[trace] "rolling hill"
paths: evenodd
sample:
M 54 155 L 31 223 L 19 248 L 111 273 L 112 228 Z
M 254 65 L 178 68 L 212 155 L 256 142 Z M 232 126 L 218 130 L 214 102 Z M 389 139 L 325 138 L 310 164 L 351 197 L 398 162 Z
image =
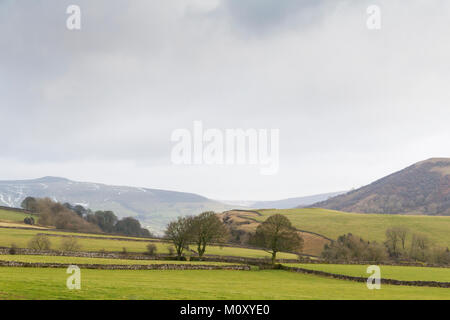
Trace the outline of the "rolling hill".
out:
M 311 205 L 313 207 L 338 210 L 349 212 L 397 214 L 450 215 L 450 158 L 433 158 L 428 160 L 417 163 L 398 172 L 392 174 L 363 187 L 318 203 Z
M 375 241 L 382 243 L 386 239 L 385 230 L 391 227 L 402 226 L 408 229 L 410 233 L 418 233 L 427 236 L 430 240 L 432 244 L 444 247 L 450 247 L 450 216 L 404 215 L 372 214 L 351 213 L 319 208 L 300 208 L 298 209 L 270 210 L 258 210 L 259 214 L 254 216 L 257 221 L 261 222 L 265 220 L 270 216 L 274 214 L 281 214 L 286 216 L 298 230 L 304 230 L 308 232 L 313 232 L 331 239 L 336 239 L 341 235 L 349 233 L 363 237 L 366 240 Z M 411 234 L 407 240 L 411 241 Z
M 231 209 L 231 207 L 196 194 L 135 187 L 114 186 L 96 183 L 72 181 L 68 179 L 55 177 L 45 177 L 43 178 L 30 180 L 0 181 L 0 205 L 11 207 L 19 207 L 23 199 L 28 196 L 39 197 L 47 197 L 62 203 L 66 202 L 82 205 L 93 210 L 113 210 L 119 218 L 127 216 L 132 216 L 138 219 L 153 232 L 160 233 L 169 221 L 181 215 L 197 214 L 207 210 L 222 211 Z

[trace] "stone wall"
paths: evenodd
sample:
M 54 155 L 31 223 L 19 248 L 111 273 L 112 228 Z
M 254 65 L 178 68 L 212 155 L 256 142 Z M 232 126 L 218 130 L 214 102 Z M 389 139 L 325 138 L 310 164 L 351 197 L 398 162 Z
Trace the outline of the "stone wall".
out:
M 271 258 L 264 259 L 266 258 L 251 258 L 231 256 L 224 256 L 206 255 L 200 260 L 205 261 L 223 262 L 232 263 L 240 263 L 252 265 L 262 265 L 271 264 Z M 278 259 L 277 262 L 282 263 L 299 263 L 299 260 L 289 259 Z M 199 261 L 199 257 L 191 257 L 191 261 Z
M 320 264 L 333 264 L 356 265 L 376 265 L 383 266 L 381 265 L 392 266 L 405 266 L 422 267 L 445 268 L 449 268 L 450 266 L 446 265 L 442 265 L 427 263 L 414 262 L 402 261 L 398 262 L 390 261 L 392 262 L 361 261 L 329 261 L 318 259 L 307 259 L 301 258 L 297 263 Z
M 217 265 L 204 265 L 182 264 L 161 264 L 139 265 L 121 265 L 99 264 L 75 264 L 81 269 L 90 269 L 113 270 L 237 270 L 246 271 L 250 270 L 250 267 L 246 265 L 225 265 L 221 266 Z M 41 268 L 67 268 L 72 264 L 52 263 L 32 263 L 9 261 L 0 261 L 0 267 L 18 267 Z
M 97 258 L 119 259 L 140 260 L 162 260 L 167 259 L 170 255 L 165 255 L 151 256 L 142 254 L 128 253 L 125 254 L 120 252 L 74 252 L 51 250 L 37 250 L 26 248 L 15 248 L 15 254 L 20 255 L 31 255 L 54 256 L 69 256 L 74 257 Z M 0 247 L 0 254 L 9 254 L 10 248 L 4 247 Z
M 293 267 L 278 265 L 278 269 L 294 272 L 317 275 L 336 279 L 353 281 L 360 282 L 367 282 L 367 278 L 361 277 L 357 277 L 339 274 L 330 273 L 322 271 Z M 390 279 L 381 278 L 381 284 L 397 285 L 410 286 L 433 287 L 450 288 L 450 282 L 423 281 L 406 281 Z
M 119 259 L 140 260 L 175 260 L 176 258 L 167 254 L 160 254 L 153 256 L 143 254 L 114 252 L 72 252 L 52 250 L 37 250 L 25 248 L 16 248 L 15 250 L 17 255 L 31 255 L 54 256 L 70 256 L 74 257 L 97 258 Z M 248 264 L 253 265 L 270 264 L 272 260 L 261 258 L 252 258 L 229 256 L 220 256 L 206 255 L 200 260 L 203 261 Z M 300 261 L 298 260 L 278 259 L 278 263 L 297 263 Z M 0 247 L 0 254 L 9 254 L 10 248 L 4 247 Z M 198 257 L 195 256 L 191 257 L 191 261 L 200 261 Z

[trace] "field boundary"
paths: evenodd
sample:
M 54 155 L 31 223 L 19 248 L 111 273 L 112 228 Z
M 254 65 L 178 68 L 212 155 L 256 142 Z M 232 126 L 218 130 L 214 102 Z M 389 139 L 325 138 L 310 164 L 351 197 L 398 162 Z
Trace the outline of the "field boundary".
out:
M 247 265 L 225 265 L 221 266 L 217 265 L 201 265 L 169 263 L 165 264 L 134 265 L 125 265 L 103 264 L 77 264 L 55 263 L 34 263 L 11 261 L 0 261 L 0 267 L 14 267 L 37 268 L 67 268 L 72 265 L 75 265 L 82 269 L 116 270 L 232 270 L 249 271 L 252 269 Z
M 142 254 L 137 254 L 129 253 L 125 254 L 120 252 L 87 252 L 81 251 L 75 252 L 51 250 L 39 250 L 24 248 L 15 248 L 15 255 L 24 255 L 57 256 L 71 257 L 94 258 L 121 259 L 128 260 L 155 260 L 159 261 L 163 260 L 170 261 L 176 261 L 176 257 L 168 254 L 160 254 L 153 256 Z M 258 265 L 270 264 L 270 259 L 260 258 L 253 258 L 234 256 L 204 255 L 201 260 L 196 256 L 191 257 L 191 261 L 197 261 L 220 262 L 245 264 Z M 278 259 L 278 263 L 301 263 L 301 260 L 287 259 Z M 11 255 L 10 248 L 4 247 L 0 247 L 0 255 Z
M 28 210 L 21 208 L 17 208 L 4 206 L 0 206 L 0 210 L 10 211 L 14 212 L 18 212 L 33 215 L 37 215 L 32 212 Z
M 162 240 L 158 240 L 155 238 L 150 238 L 146 239 L 144 238 L 140 239 L 136 239 L 126 238 L 126 236 L 122 236 L 116 237 L 112 234 L 111 237 L 106 234 L 102 237 L 100 236 L 92 236 L 61 234 L 51 234 L 43 232 L 37 234 L 41 235 L 45 235 L 51 237 L 60 237 L 69 238 L 74 237 L 72 238 L 86 239 L 107 240 L 119 241 L 140 242 L 153 242 L 170 243 L 167 241 Z
M 287 271 L 301 273 L 306 274 L 310 274 L 332 278 L 341 280 L 345 280 L 359 282 L 367 282 L 367 278 L 362 277 L 358 277 L 332 273 L 316 270 L 307 269 L 296 267 L 291 267 L 279 265 L 279 269 Z M 450 282 L 426 281 L 410 281 L 390 279 L 381 278 L 381 284 L 395 285 L 408 286 L 431 287 L 450 288 Z
M 336 240 L 330 238 L 322 234 L 320 234 L 316 232 L 299 229 L 294 227 L 296 231 L 300 232 L 314 235 L 322 238 L 332 243 L 336 241 Z M 259 212 L 255 210 L 241 210 L 235 209 L 233 210 L 229 210 L 222 213 L 232 212 L 231 211 L 241 212 L 245 212 L 257 214 L 260 218 L 265 216 Z M 254 218 L 246 216 L 238 215 L 236 216 L 242 219 L 247 220 L 248 220 L 261 224 L 262 222 Z M 314 257 L 318 257 L 316 256 L 303 253 L 299 255 Z

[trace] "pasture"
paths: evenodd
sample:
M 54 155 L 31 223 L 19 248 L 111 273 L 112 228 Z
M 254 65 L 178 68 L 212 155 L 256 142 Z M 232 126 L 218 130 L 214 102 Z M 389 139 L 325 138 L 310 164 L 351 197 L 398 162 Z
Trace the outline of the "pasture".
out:
M 214 270 L 103 270 L 81 269 L 82 290 L 68 290 L 66 286 L 67 274 L 65 268 L 38 268 L 0 267 L 0 299 L 122 299 L 191 300 L 195 299 L 252 300 L 257 299 L 280 300 L 327 299 L 404 299 L 408 300 L 421 299 L 450 299 L 450 290 L 443 288 L 415 287 L 383 285 L 381 290 L 368 290 L 365 283 L 361 283 L 279 270 L 259 270 L 253 267 L 251 271 Z M 145 253 L 149 239 L 101 234 L 88 234 L 51 230 L 40 230 L 9 228 L 0 228 L 0 246 L 9 247 L 14 243 L 19 247 L 26 248 L 30 239 L 38 233 L 48 234 L 52 244 L 52 249 L 58 250 L 65 236 L 77 236 L 82 251 L 120 252 L 125 248 L 128 253 Z M 384 230 L 387 226 L 382 227 L 382 223 L 398 223 L 389 217 L 373 215 L 356 215 L 358 219 L 364 219 L 378 230 L 366 233 L 366 227 L 360 220 L 357 226 L 348 221 L 348 227 L 344 222 L 351 218 L 346 214 L 327 210 L 309 209 L 281 210 L 288 216 L 297 228 L 320 233 L 332 238 L 347 232 L 364 235 L 368 235 L 368 239 L 378 240 L 384 236 Z M 0 260 L 34 263 L 88 264 L 119 265 L 177 264 L 230 265 L 226 263 L 215 262 L 142 260 L 98 258 L 32 255 L 0 255 Z M 400 280 L 450 281 L 450 269 L 438 268 L 381 266 L 382 277 Z M 305 264 L 286 264 L 288 265 L 341 274 L 366 277 L 366 266 L 359 265 Z M 270 254 L 262 250 L 234 247 L 209 246 L 206 253 L 211 255 L 262 258 L 270 257 Z M 407 217 L 408 226 L 412 231 L 416 227 L 411 219 L 425 220 L 426 230 L 442 235 L 447 226 L 447 220 L 433 217 L 426 219 L 416 216 Z M 0 215 L 4 220 L 20 225 L 19 213 L 5 212 Z M 153 240 L 158 253 L 169 253 L 170 243 Z M 249 218 L 262 221 L 269 215 L 280 211 L 264 210 L 263 215 Z M 297 255 L 286 253 L 279 253 L 277 258 L 296 259 Z
M 381 273 L 381 278 L 409 281 L 429 281 L 450 282 L 450 268 L 419 267 L 409 266 L 400 266 L 380 265 Z M 284 264 L 285 266 L 298 267 L 311 270 L 315 270 L 344 275 L 367 278 L 370 275 L 366 273 L 368 265 L 356 265 L 334 264 Z M 450 289 L 448 289 L 449 293 L 450 295 Z
M 20 248 L 27 248 L 29 242 L 32 237 L 39 233 L 51 234 L 50 239 L 52 244 L 51 248 L 57 250 L 61 247 L 61 243 L 64 238 L 63 235 L 85 236 L 96 237 L 96 238 L 78 238 L 78 242 L 81 246 L 81 251 L 97 252 L 101 251 L 110 252 L 122 252 L 124 247 L 128 253 L 144 253 L 149 242 L 142 238 L 134 238 L 110 236 L 106 235 L 101 235 L 100 239 L 96 239 L 98 235 L 86 234 L 79 234 L 71 232 L 67 233 L 58 231 L 53 231 L 47 230 L 43 231 L 39 230 L 29 230 L 9 228 L 0 228 L 0 247 L 10 247 L 13 243 Z M 252 249 L 233 247 L 208 246 L 205 254 L 224 256 L 237 256 L 255 258 L 269 258 L 270 254 L 263 250 Z M 160 242 L 151 242 L 157 246 L 157 253 L 167 254 L 172 244 L 158 241 Z M 297 259 L 296 255 L 288 253 L 279 253 L 277 258 L 284 259 Z M 190 251 L 186 251 L 186 255 L 190 255 Z M 191 248 L 195 250 L 195 246 Z
M 0 221 L 6 221 L 19 222 L 23 222 L 24 218 L 29 217 L 30 217 L 30 214 L 23 213 L 23 212 L 7 210 L 3 209 L 0 208 Z M 36 216 L 33 215 L 36 221 L 37 220 Z
M 331 279 L 315 276 L 275 270 L 253 271 L 207 270 L 172 270 L 168 271 L 160 270 L 139 270 L 135 271 L 123 270 L 81 270 L 81 290 L 67 290 L 66 285 L 67 274 L 65 269 L 27 268 L 14 268 L 2 267 L 0 274 L 0 299 L 120 299 L 191 300 L 195 299 L 204 300 L 212 299 L 239 300 L 269 299 L 267 300 L 331 299 L 450 299 L 449 290 L 441 288 L 412 287 L 384 285 L 381 290 L 368 290 L 365 284 L 355 282 Z
M 434 244 L 445 247 L 450 247 L 450 217 L 446 216 L 397 215 L 379 214 L 369 214 L 351 213 L 315 208 L 303 208 L 299 209 L 273 210 L 259 210 L 262 216 L 253 215 L 255 220 L 263 221 L 271 215 L 279 213 L 288 217 L 294 226 L 299 229 L 318 233 L 323 235 L 332 239 L 337 239 L 340 235 L 351 233 L 361 236 L 366 240 L 375 240 L 382 243 L 385 239 L 385 232 L 389 227 L 398 226 L 406 227 L 412 232 L 417 232 L 426 235 Z

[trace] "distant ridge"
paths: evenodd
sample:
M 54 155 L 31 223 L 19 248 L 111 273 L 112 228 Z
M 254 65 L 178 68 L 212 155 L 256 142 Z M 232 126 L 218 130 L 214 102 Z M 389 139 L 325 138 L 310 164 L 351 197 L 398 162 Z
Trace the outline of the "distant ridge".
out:
M 164 190 L 121 186 L 114 186 L 97 183 L 73 181 L 65 178 L 57 177 L 44 177 L 39 179 L 0 181 L 0 206 L 13 207 L 19 207 L 26 196 L 41 197 L 48 197 L 61 203 L 68 202 L 72 204 L 79 204 L 94 210 L 113 210 L 118 217 L 132 216 L 138 219 L 154 233 L 161 233 L 169 221 L 179 216 L 197 214 L 207 210 L 222 211 L 228 210 L 232 207 L 196 194 Z
M 308 206 L 314 203 L 319 201 L 323 201 L 335 196 L 345 193 L 345 191 L 341 191 L 339 192 L 327 193 L 301 197 L 297 197 L 279 200 L 273 201 L 257 201 L 251 204 L 251 207 L 258 209 L 273 209 L 271 208 L 280 209 L 289 209 L 297 207 L 303 207 Z
M 312 205 L 309 207 L 315 207 L 352 212 L 398 214 L 450 215 L 450 158 L 434 158 L 419 162 L 402 170 L 378 180 L 369 185 Z

